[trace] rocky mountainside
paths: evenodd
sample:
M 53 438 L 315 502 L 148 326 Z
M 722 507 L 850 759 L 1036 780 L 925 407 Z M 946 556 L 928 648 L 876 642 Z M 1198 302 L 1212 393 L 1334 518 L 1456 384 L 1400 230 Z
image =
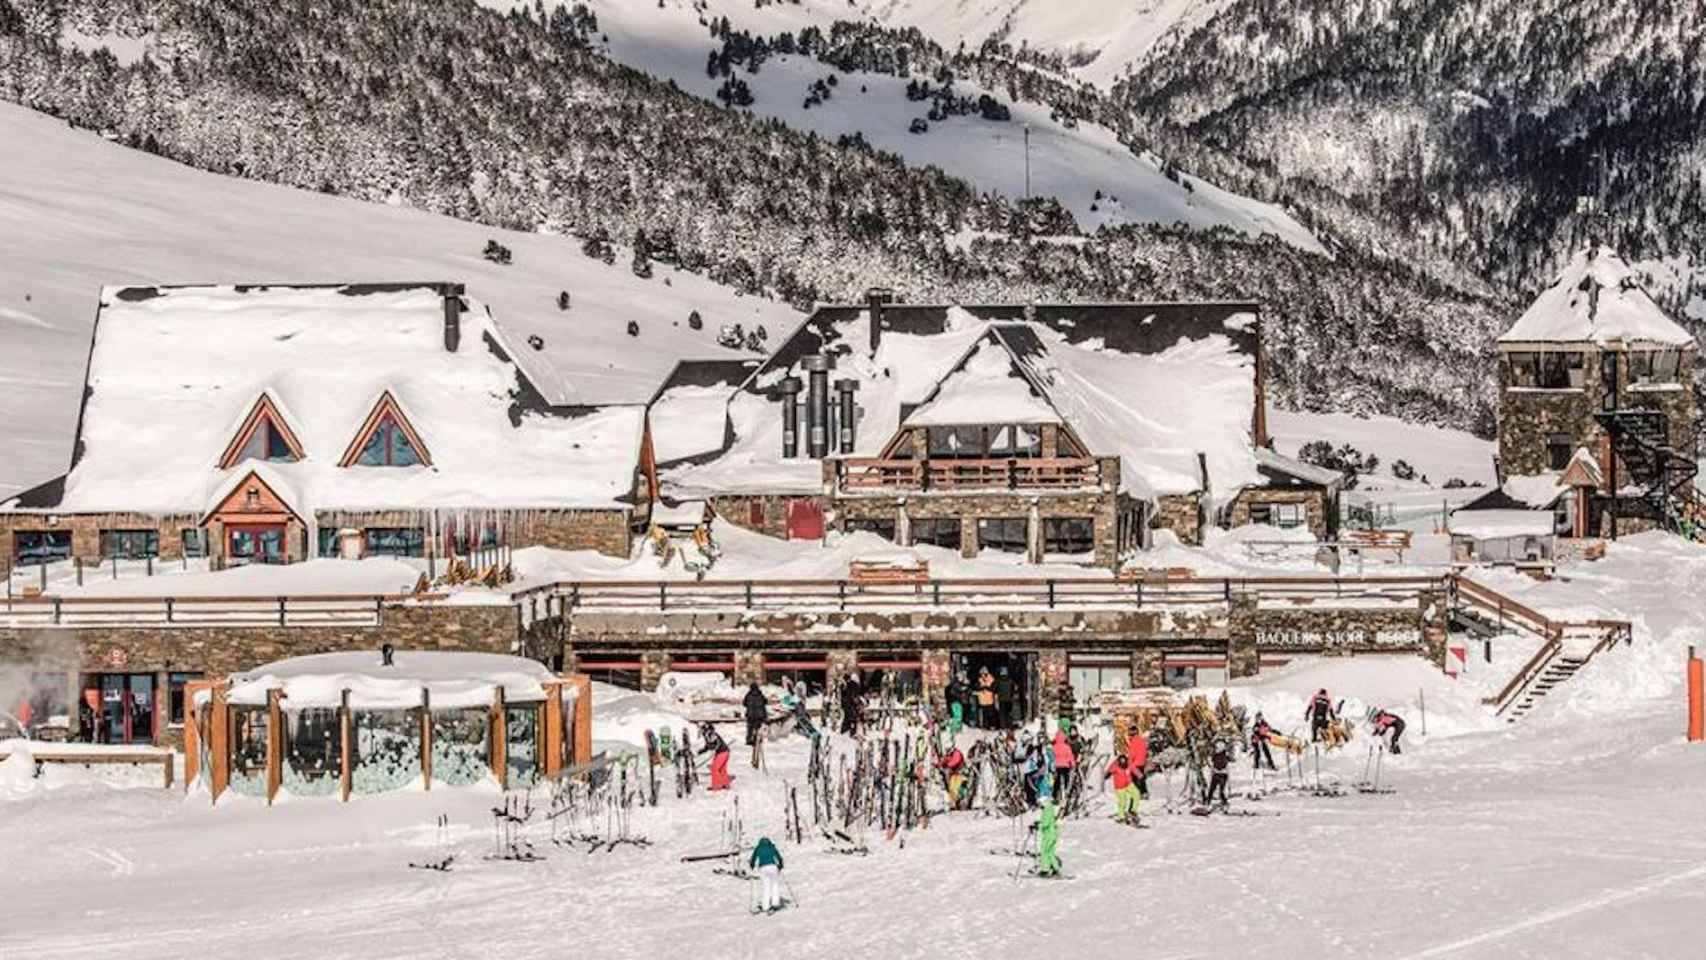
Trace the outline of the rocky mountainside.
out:
M 483 223 L 574 234 L 585 255 L 610 256 L 611 239 L 631 250 L 636 273 L 655 260 L 681 265 L 739 290 L 794 302 L 851 298 L 880 282 L 915 300 L 1257 297 L 1270 305 L 1276 400 L 1303 408 L 1380 411 L 1487 431 L 1492 423 L 1486 346 L 1514 307 L 1477 285 L 1321 232 L 1331 257 L 1227 230 L 1131 224 L 1088 232 L 1051 197 L 1016 202 L 930 167 L 911 166 L 850 134 L 835 141 L 682 90 L 611 59 L 599 50 L 596 15 L 583 7 L 500 14 L 461 0 L 323 0 L 281 3 L 222 0 L 0 0 L 0 96 L 200 168 L 374 201 L 407 204 Z

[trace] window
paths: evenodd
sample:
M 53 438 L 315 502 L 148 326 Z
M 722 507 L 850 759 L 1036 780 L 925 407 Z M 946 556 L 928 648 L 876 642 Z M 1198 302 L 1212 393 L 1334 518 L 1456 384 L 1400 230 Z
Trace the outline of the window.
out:
M 895 538 L 896 528 L 896 521 L 891 518 L 849 518 L 846 522 L 847 533 L 864 532 L 874 533 L 892 542 Z
M 365 554 L 372 556 L 396 556 L 417 557 L 424 556 L 424 532 L 419 528 L 368 528 L 365 532 Z
M 989 447 L 990 456 L 998 458 L 1036 458 L 1041 456 L 1042 448 L 1041 428 L 1035 425 L 1004 425 L 993 429 Z
M 296 439 L 280 417 L 269 396 L 263 394 L 254 406 L 220 461 L 221 468 L 229 468 L 242 461 L 251 459 L 278 462 L 293 462 L 301 459 L 301 449 Z
M 982 518 L 977 521 L 979 545 L 981 549 L 993 550 L 1003 552 L 1024 554 L 1028 552 L 1028 522 L 1025 517 L 1014 518 Z
M 1197 668 L 1193 666 L 1163 666 L 1163 681 L 1166 686 L 1173 689 L 1188 689 L 1197 686 Z
M 1669 384 L 1678 382 L 1680 352 L 1675 350 L 1642 350 L 1629 353 L 1629 376 L 1632 384 Z
M 207 556 L 207 550 L 205 532 L 199 528 L 182 528 L 180 535 L 183 556 L 187 558 L 199 558 Z
M 1272 522 L 1274 526 L 1287 529 L 1301 527 L 1307 525 L 1307 514 L 1306 505 L 1302 503 L 1275 503 L 1271 508 Z
M 929 457 L 943 459 L 963 458 L 979 459 L 984 457 L 986 452 L 984 430 L 981 426 L 933 426 L 927 428 Z
M 927 544 L 958 551 L 961 547 L 962 527 L 960 518 L 919 518 L 911 521 L 910 530 L 914 544 Z
M 370 435 L 355 462 L 364 466 L 409 466 L 418 465 L 422 462 L 406 432 L 398 425 L 397 421 L 390 413 L 386 413 Z
M 1552 434 L 1547 437 L 1546 446 L 1548 469 L 1558 471 L 1564 470 L 1568 465 L 1573 455 L 1574 445 L 1570 436 L 1566 434 Z
M 154 530 L 101 530 L 102 555 L 107 558 L 140 559 L 158 556 L 158 532 Z
M 1516 387 L 1554 389 L 1579 389 L 1585 384 L 1585 364 L 1583 354 L 1576 351 L 1549 351 L 1545 352 L 1514 352 L 1509 355 L 1511 370 L 1511 386 Z
M 318 527 L 317 532 L 317 547 L 316 556 L 323 558 L 339 556 L 341 552 L 339 540 L 339 529 L 335 527 Z
M 237 461 L 255 459 L 276 462 L 290 462 L 297 459 L 281 431 L 277 429 L 270 417 L 264 416 L 257 424 L 237 457 Z
M 235 525 L 227 527 L 227 562 L 233 566 L 254 563 L 280 564 L 286 561 L 284 546 L 284 529 L 282 525 Z
M 1044 552 L 1051 555 L 1066 554 L 1089 554 L 1094 552 L 1095 542 L 1093 517 L 1050 517 L 1044 519 Z
M 188 708 L 186 686 L 188 682 L 201 680 L 204 675 L 200 672 L 174 672 L 168 674 L 168 723 L 174 725 L 182 725 L 185 721 L 185 715 Z
M 72 537 L 70 531 L 30 531 L 20 530 L 14 532 L 14 553 L 17 564 L 41 564 L 67 559 L 72 555 Z

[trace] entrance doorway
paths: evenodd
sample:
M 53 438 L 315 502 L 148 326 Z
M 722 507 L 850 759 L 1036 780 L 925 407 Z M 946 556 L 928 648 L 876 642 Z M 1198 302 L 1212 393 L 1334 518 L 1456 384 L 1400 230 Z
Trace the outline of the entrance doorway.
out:
M 228 565 L 241 565 L 254 563 L 281 564 L 285 562 L 285 526 L 281 524 L 244 524 L 227 526 L 227 547 L 226 556 Z
M 157 723 L 155 676 L 151 673 L 122 674 L 109 673 L 87 675 L 84 680 L 84 724 L 79 725 L 85 737 L 92 737 L 95 742 L 115 744 L 150 744 L 154 743 Z
M 981 652 L 977 653 L 956 653 L 951 656 L 950 675 L 959 681 L 964 716 L 968 725 L 986 729 L 1004 729 L 1033 719 L 1038 698 L 1036 663 L 1037 657 L 1035 653 Z M 990 695 L 982 696 L 982 679 L 987 671 Z

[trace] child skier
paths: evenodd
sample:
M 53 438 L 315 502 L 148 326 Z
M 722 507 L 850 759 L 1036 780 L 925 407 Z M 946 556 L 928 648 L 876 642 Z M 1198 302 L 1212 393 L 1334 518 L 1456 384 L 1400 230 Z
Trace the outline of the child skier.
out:
M 1059 877 L 1061 869 L 1061 862 L 1058 854 L 1059 834 L 1058 811 L 1052 797 L 1045 797 L 1040 816 L 1035 828 L 1038 834 L 1037 873 L 1039 877 Z
M 1229 781 L 1229 769 L 1231 761 L 1230 749 L 1226 739 L 1216 739 L 1210 758 L 1212 773 L 1207 797 L 1205 802 L 1211 806 L 1215 805 L 1218 795 L 1218 806 L 1224 810 L 1230 805 L 1227 792 Z
M 778 849 L 768 837 L 760 837 L 749 859 L 749 866 L 757 870 L 762 883 L 760 909 L 772 913 L 782 907 L 780 873 L 783 868 L 783 859 Z
M 701 755 L 708 753 L 712 755 L 710 767 L 710 781 L 709 790 L 716 791 L 728 789 L 732 784 L 732 777 L 728 772 L 730 749 L 725 741 L 709 722 L 701 725 L 701 737 L 703 745 L 699 751 Z
M 1390 730 L 1390 737 L 1389 750 L 1394 755 L 1401 755 L 1400 739 L 1405 728 L 1405 722 L 1400 717 L 1383 709 L 1377 709 L 1372 718 L 1374 734 L 1377 739 L 1383 736 Z
M 965 758 L 957 744 L 951 744 L 948 752 L 939 759 L 937 766 L 947 774 L 949 800 L 952 809 L 961 809 L 964 792 L 965 778 L 964 774 Z
M 1253 758 L 1253 766 L 1258 769 L 1264 766 L 1270 771 L 1276 769 L 1271 752 L 1269 740 L 1273 730 L 1265 720 L 1262 713 L 1258 710 L 1254 719 L 1251 738 L 1251 746 Z
M 1137 811 L 1139 802 L 1138 789 L 1134 781 L 1131 762 L 1127 756 L 1123 753 L 1113 758 L 1105 772 L 1112 776 L 1115 788 L 1116 810 L 1114 818 L 1117 822 L 1124 824 L 1136 824 L 1138 817 Z

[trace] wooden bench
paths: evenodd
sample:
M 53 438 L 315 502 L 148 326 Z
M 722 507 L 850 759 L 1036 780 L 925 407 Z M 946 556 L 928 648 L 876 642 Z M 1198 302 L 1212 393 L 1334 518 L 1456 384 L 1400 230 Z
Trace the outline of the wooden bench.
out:
M 921 561 L 915 564 L 909 564 L 875 561 L 852 560 L 849 564 L 849 579 L 852 583 L 864 585 L 907 584 L 926 584 L 930 578 L 928 561 Z
M 1340 543 L 1351 550 L 1388 550 L 1393 551 L 1401 563 L 1405 552 L 1413 547 L 1413 533 L 1408 530 L 1386 530 L 1343 530 L 1340 535 Z
M 49 763 L 91 765 L 121 765 L 143 766 L 157 764 L 162 768 L 163 787 L 169 789 L 173 786 L 175 757 L 171 751 L 143 751 L 106 753 L 30 748 L 29 753 L 36 766 L 36 774 L 40 775 L 42 765 Z M 9 759 L 10 751 L 0 751 L 0 762 Z

